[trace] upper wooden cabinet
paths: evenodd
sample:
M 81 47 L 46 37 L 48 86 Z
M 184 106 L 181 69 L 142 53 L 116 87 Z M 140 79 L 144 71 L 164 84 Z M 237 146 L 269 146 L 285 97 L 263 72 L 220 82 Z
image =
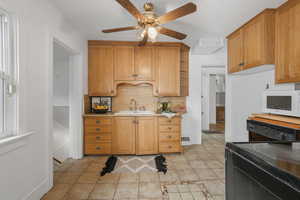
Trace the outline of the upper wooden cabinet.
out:
M 237 72 L 241 70 L 241 65 L 243 61 L 242 51 L 243 47 L 242 36 L 242 32 L 240 31 L 238 31 L 234 33 L 228 38 L 228 72 L 231 73 Z
M 116 46 L 114 49 L 114 64 L 115 76 L 115 80 L 120 81 L 128 81 L 135 80 L 134 58 L 134 47 L 128 46 Z
M 274 64 L 274 52 L 275 30 L 275 9 L 267 9 L 262 12 L 236 31 L 227 37 L 228 39 L 228 69 L 229 73 L 232 73 L 251 68 L 267 64 Z
M 135 58 L 134 62 L 135 66 L 135 71 L 134 76 L 136 77 L 136 81 L 137 80 L 154 81 L 154 66 L 153 61 L 154 63 L 153 54 L 153 47 L 136 47 L 135 50 Z
M 156 70 L 156 76 L 157 92 L 159 96 L 180 96 L 180 48 L 178 47 L 157 47 L 155 52 Z
M 300 32 L 300 1 L 290 1 L 279 7 L 276 13 L 276 60 L 275 58 L 276 64 L 276 83 L 300 82 L 300 36 L 299 38 Z
M 89 46 L 88 51 L 89 73 L 88 79 L 89 85 L 89 96 L 112 96 L 114 92 L 113 69 L 113 47 L 111 46 Z
M 141 47 L 139 47 L 137 42 L 124 42 L 102 41 L 89 41 L 89 96 L 117 96 L 117 86 L 124 83 L 135 84 L 147 83 L 153 85 L 154 92 L 152 93 L 156 96 L 189 96 L 189 47 L 181 43 L 158 42 Z

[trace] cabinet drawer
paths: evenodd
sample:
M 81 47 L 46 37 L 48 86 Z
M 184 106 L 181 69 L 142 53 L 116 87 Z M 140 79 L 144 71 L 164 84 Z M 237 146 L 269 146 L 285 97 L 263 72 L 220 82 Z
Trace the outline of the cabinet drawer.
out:
M 159 127 L 159 131 L 162 132 L 180 132 L 180 126 L 176 125 L 160 125 Z
M 85 120 L 85 125 L 92 126 L 108 125 L 110 125 L 112 124 L 112 118 L 108 117 L 86 117 Z
M 170 119 L 165 117 L 160 117 L 159 120 L 159 124 L 162 125 L 180 125 L 181 123 L 181 118 L 179 117 L 175 117 Z
M 93 135 L 89 135 L 85 136 L 85 144 L 95 144 L 103 142 L 111 142 L 111 138 L 112 138 L 111 134 L 97 134 Z
M 85 154 L 91 155 L 104 154 L 111 154 L 111 143 L 99 143 L 97 144 L 85 144 Z
M 159 152 L 162 153 L 168 153 L 181 152 L 181 146 L 180 142 L 163 142 L 159 144 Z
M 162 142 L 178 141 L 180 141 L 181 140 L 180 135 L 180 133 L 178 132 L 161 132 L 159 135 L 159 141 Z
M 85 129 L 85 133 L 88 134 L 103 133 L 111 133 L 112 131 L 112 126 L 95 126 L 97 127 L 93 126 L 86 126 Z

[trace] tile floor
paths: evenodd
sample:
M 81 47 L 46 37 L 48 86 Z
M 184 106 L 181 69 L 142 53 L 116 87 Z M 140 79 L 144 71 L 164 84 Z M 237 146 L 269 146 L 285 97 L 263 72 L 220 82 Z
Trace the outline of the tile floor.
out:
M 120 173 L 110 174 L 100 177 L 99 173 L 103 167 L 107 157 L 86 157 L 81 160 L 68 160 L 61 166 L 55 170 L 54 177 L 54 187 L 41 199 L 46 200 L 128 200 L 210 200 L 224 200 L 225 185 L 224 176 L 224 135 L 219 134 L 215 135 L 203 135 L 203 145 L 194 145 L 185 147 L 184 153 L 180 154 L 165 155 L 168 162 L 168 170 L 167 174 L 152 172 L 142 172 L 137 174 L 129 173 Z

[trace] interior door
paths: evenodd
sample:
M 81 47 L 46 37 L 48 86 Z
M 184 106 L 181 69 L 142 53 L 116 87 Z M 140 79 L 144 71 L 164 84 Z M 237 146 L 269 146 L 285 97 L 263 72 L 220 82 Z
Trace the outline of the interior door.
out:
M 128 46 L 118 46 L 114 48 L 114 60 L 115 80 L 117 81 L 130 81 L 135 80 L 134 60 L 134 47 Z
M 114 126 L 113 133 L 112 146 L 112 150 L 114 154 L 135 154 L 136 152 L 136 144 L 135 146 L 136 140 L 135 141 L 136 128 L 135 117 L 114 117 Z
M 264 62 L 264 55 L 265 57 L 264 51 L 265 53 L 264 46 L 265 42 L 264 33 L 265 25 L 264 20 L 264 16 L 262 16 L 255 19 L 248 24 L 242 29 L 243 33 L 243 37 L 244 61 L 243 69 L 247 69 L 256 66 L 262 65 Z
M 158 139 L 156 122 L 155 117 L 138 117 L 137 120 L 137 154 L 154 154 L 158 153 Z
M 178 47 L 157 47 L 156 50 L 155 61 L 156 59 L 156 71 L 157 93 L 161 96 L 180 96 L 180 48 Z
M 232 34 L 228 39 L 228 72 L 231 73 L 237 72 L 241 70 L 242 69 L 243 59 L 243 38 L 241 30 Z
M 154 80 L 154 76 L 153 57 L 153 47 L 136 47 L 135 50 L 135 63 L 134 61 L 135 67 L 135 72 L 136 80 L 139 80 L 150 81 Z
M 114 93 L 113 88 L 113 47 L 111 46 L 89 46 L 88 52 L 89 71 L 88 75 L 89 87 L 89 96 L 113 96 Z

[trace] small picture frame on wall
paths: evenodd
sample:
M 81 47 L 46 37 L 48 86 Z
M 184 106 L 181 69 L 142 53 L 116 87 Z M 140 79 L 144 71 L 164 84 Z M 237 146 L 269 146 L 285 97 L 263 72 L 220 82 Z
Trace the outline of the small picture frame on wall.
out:
M 106 97 L 98 96 L 95 96 L 91 97 L 91 107 L 93 112 L 94 105 L 104 105 L 108 106 L 108 112 L 112 112 L 112 97 Z

